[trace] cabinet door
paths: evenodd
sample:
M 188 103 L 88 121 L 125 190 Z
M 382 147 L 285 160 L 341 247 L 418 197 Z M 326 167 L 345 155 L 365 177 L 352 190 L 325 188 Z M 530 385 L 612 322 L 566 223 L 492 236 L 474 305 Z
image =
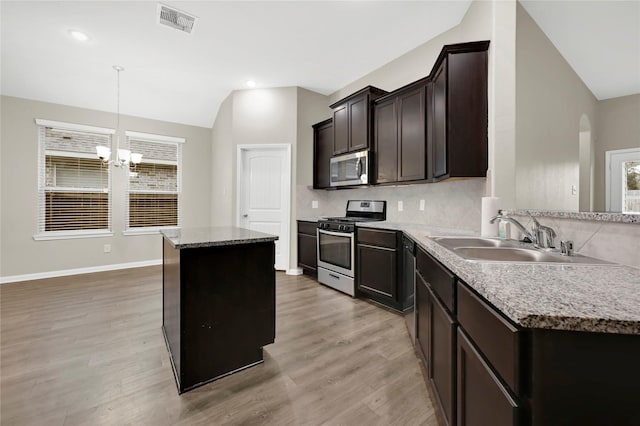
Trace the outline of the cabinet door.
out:
M 424 362 L 428 377 L 432 376 L 431 372 L 430 345 L 431 317 L 432 303 L 429 290 L 426 283 L 420 274 L 416 271 L 415 278 L 416 282 L 415 289 L 415 305 L 416 325 L 416 341 L 421 355 Z
M 348 152 L 349 146 L 349 124 L 348 105 L 344 104 L 334 109 L 333 116 L 334 142 L 333 140 L 333 155 L 335 155 Z
M 432 138 L 433 138 L 432 146 L 433 166 L 433 177 L 436 178 L 444 176 L 448 173 L 447 131 L 447 61 L 444 60 L 434 75 L 433 84 L 432 112 L 433 128 Z
M 314 271 L 317 269 L 317 239 L 315 236 L 304 234 L 298 233 L 298 264 L 304 268 Z
M 403 181 L 420 180 L 426 178 L 425 155 L 426 136 L 425 127 L 425 88 L 421 88 L 402 95 L 398 99 L 398 172 L 397 181 Z
M 395 99 L 391 99 L 383 103 L 374 105 L 374 124 L 375 146 L 376 178 L 376 183 L 387 183 L 397 181 L 398 165 L 398 151 L 396 107 Z
M 358 281 L 358 289 L 387 297 L 393 301 L 397 301 L 397 250 L 385 248 L 376 247 L 360 244 L 358 246 L 358 269 L 357 273 Z
M 369 118 L 368 120 L 369 113 L 368 96 L 363 96 L 362 98 L 354 99 L 348 103 L 349 109 L 349 152 L 368 148 L 369 144 Z
M 485 176 L 488 164 L 487 135 L 487 113 L 488 109 L 487 96 L 487 56 L 486 51 L 449 54 L 446 61 L 447 65 L 446 77 L 447 83 L 447 126 L 448 174 L 453 177 Z
M 330 159 L 333 153 L 334 148 L 333 143 L 334 134 L 333 133 L 333 126 L 331 122 L 314 128 L 314 166 L 313 187 L 317 189 L 330 188 Z
M 473 346 L 463 332 L 459 328 L 457 338 L 457 426 L 484 426 L 488 425 L 497 426 L 513 426 L 519 424 L 519 406 L 502 385 L 479 353 Z
M 431 380 L 434 389 L 439 403 L 444 414 L 447 424 L 451 425 L 455 424 L 455 364 L 455 322 L 452 317 L 448 314 L 444 307 L 435 296 L 431 292 L 432 306 L 430 344 L 431 355 L 430 353 L 432 375 Z

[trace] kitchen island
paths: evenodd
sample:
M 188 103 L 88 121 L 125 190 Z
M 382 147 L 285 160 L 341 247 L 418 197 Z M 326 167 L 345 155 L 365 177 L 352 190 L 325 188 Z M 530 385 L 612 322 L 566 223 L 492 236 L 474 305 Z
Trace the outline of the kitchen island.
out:
M 184 392 L 214 380 L 263 362 L 262 347 L 275 341 L 275 244 L 276 236 L 246 229 L 233 227 L 208 227 L 163 231 L 163 330 L 179 393 Z

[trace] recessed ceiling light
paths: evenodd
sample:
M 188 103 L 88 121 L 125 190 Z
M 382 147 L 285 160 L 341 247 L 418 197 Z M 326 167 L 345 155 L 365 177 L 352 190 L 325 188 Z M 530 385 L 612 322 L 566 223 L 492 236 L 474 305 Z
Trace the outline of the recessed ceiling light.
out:
M 257 83 L 256 82 L 252 80 L 248 80 L 246 83 L 247 86 L 250 87 L 255 87 Z
M 89 38 L 90 37 L 86 34 L 80 31 L 76 30 L 69 30 L 69 34 L 74 38 L 79 41 L 87 41 Z

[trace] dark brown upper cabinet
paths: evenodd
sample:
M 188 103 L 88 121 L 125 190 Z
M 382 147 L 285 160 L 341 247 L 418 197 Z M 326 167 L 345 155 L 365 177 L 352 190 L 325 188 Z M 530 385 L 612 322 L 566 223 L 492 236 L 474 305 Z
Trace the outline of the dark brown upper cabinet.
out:
M 488 164 L 488 148 L 487 135 L 488 117 L 487 84 L 488 75 L 487 66 L 487 51 L 490 41 L 483 41 L 444 46 L 430 75 L 432 85 L 428 97 L 428 113 L 427 125 L 433 130 L 428 133 L 433 169 L 432 176 L 434 181 L 457 177 L 485 177 Z
M 376 169 L 375 173 L 376 183 L 390 183 L 407 181 L 424 180 L 427 176 L 426 137 L 426 93 L 427 79 L 425 78 L 399 89 L 384 97 L 379 98 L 374 104 L 374 148 Z
M 312 126 L 314 133 L 314 148 L 313 171 L 313 189 L 324 189 L 330 187 L 330 159 L 333 154 L 334 144 L 334 134 L 333 121 L 331 118 Z
M 376 99 L 386 94 L 387 92 L 371 86 L 368 86 L 363 89 L 329 106 L 333 109 L 333 155 L 337 155 L 362 150 L 370 147 L 372 115 L 372 102 Z

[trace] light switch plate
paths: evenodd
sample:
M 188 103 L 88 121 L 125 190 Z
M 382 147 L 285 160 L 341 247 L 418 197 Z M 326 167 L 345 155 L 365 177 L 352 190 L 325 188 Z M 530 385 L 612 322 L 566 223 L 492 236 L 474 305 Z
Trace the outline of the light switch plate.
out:
M 403 201 L 398 201 L 398 211 L 403 211 Z
M 419 203 L 419 209 L 420 211 L 424 211 L 425 209 L 425 200 L 420 200 Z
M 312 209 L 317 209 L 318 207 L 318 201 L 316 200 L 312 200 Z
M 110 253 L 111 251 L 111 245 L 109 244 L 104 244 L 103 249 L 104 253 Z

